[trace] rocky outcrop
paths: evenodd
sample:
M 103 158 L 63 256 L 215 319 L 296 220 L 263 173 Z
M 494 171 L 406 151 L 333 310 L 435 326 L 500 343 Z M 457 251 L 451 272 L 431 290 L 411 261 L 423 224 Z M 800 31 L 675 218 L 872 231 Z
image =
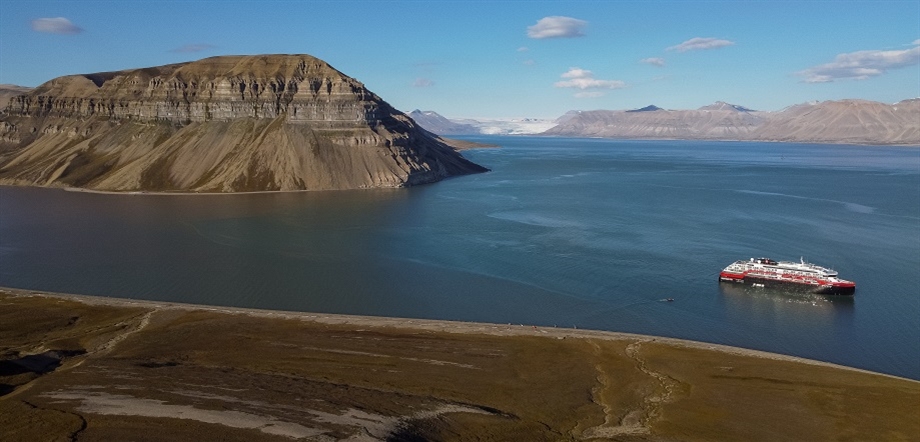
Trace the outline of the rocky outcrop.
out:
M 8 84 L 0 84 L 0 110 L 6 107 L 11 99 L 16 96 L 28 93 L 32 88 Z
M 892 105 L 864 100 L 845 100 L 803 104 L 790 107 L 778 112 L 757 112 L 741 106 L 720 102 L 694 110 L 666 110 L 653 106 L 627 111 L 611 111 L 607 110 L 571 112 L 560 118 L 559 124 L 543 134 L 561 136 L 651 139 L 728 140 L 868 144 L 920 145 L 920 99 L 909 99 Z
M 405 186 L 433 182 L 449 176 L 485 171 L 462 157 L 445 140 L 423 129 L 352 78 L 342 74 L 323 61 L 307 55 L 268 55 L 264 56 L 224 56 L 165 66 L 55 78 L 24 95 L 12 98 L 0 118 L 0 184 L 79 187 L 117 191 L 129 190 L 227 192 L 274 190 L 318 190 Z

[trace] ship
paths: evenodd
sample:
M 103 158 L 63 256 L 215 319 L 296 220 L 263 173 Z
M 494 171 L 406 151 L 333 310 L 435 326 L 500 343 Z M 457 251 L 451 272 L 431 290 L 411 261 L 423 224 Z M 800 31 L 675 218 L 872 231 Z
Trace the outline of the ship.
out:
M 758 287 L 776 287 L 819 294 L 836 295 L 851 295 L 855 293 L 856 284 L 851 281 L 840 279 L 836 271 L 807 262 L 801 258 L 800 262 L 786 261 L 777 261 L 767 258 L 751 258 L 747 261 L 740 260 L 731 264 L 721 271 L 719 277 L 719 282 L 726 282 L 748 284 Z

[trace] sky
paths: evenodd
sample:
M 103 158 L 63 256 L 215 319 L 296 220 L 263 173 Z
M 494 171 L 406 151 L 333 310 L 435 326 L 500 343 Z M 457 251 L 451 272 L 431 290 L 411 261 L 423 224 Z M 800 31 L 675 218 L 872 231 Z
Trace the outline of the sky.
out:
M 34 87 L 57 76 L 147 67 L 223 55 L 288 53 L 313 55 L 353 77 L 401 111 L 431 110 L 452 118 L 555 118 L 570 110 L 631 109 L 653 104 L 667 109 L 694 109 L 720 100 L 767 112 L 814 100 L 864 99 L 891 103 L 920 96 L 920 0 L 830 1 L 692 0 L 602 1 L 440 1 L 436 0 L 368 1 L 136 1 L 130 0 L 80 1 L 0 0 L 0 83 Z

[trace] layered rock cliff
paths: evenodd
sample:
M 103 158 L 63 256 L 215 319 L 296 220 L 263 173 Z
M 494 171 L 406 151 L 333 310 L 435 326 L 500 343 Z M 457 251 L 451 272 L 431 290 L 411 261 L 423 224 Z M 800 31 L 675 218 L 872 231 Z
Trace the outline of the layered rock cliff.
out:
M 0 109 L 4 109 L 8 104 L 11 98 L 15 97 L 19 95 L 25 94 L 32 90 L 32 88 L 25 87 L 9 84 L 0 84 Z
M 559 124 L 543 134 L 547 135 L 585 137 L 763 141 L 870 144 L 920 145 L 920 99 L 909 99 L 892 105 L 864 100 L 845 100 L 796 105 L 778 112 L 758 112 L 741 106 L 720 102 L 694 110 L 667 110 L 652 106 L 631 111 L 617 111 L 603 110 L 569 113 L 559 120 Z
M 0 184 L 72 187 L 118 191 L 135 190 L 225 192 L 273 190 L 316 190 L 406 186 L 436 181 L 449 176 L 486 171 L 458 154 L 447 141 L 417 126 L 414 121 L 365 88 L 363 84 L 309 55 L 218 56 L 193 62 L 122 71 L 60 77 L 46 83 L 25 94 L 13 98 L 0 116 Z

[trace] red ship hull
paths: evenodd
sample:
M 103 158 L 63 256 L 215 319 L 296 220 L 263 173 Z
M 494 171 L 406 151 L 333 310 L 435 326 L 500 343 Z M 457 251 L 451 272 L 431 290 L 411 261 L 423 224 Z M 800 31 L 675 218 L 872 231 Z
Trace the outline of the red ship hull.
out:
M 757 284 L 767 287 L 780 288 L 818 294 L 831 295 L 853 295 L 855 292 L 855 283 L 844 281 L 833 282 L 820 280 L 814 281 L 778 279 L 766 278 L 745 274 L 747 273 L 734 273 L 723 271 L 719 277 L 720 282 L 728 282 L 752 285 Z

